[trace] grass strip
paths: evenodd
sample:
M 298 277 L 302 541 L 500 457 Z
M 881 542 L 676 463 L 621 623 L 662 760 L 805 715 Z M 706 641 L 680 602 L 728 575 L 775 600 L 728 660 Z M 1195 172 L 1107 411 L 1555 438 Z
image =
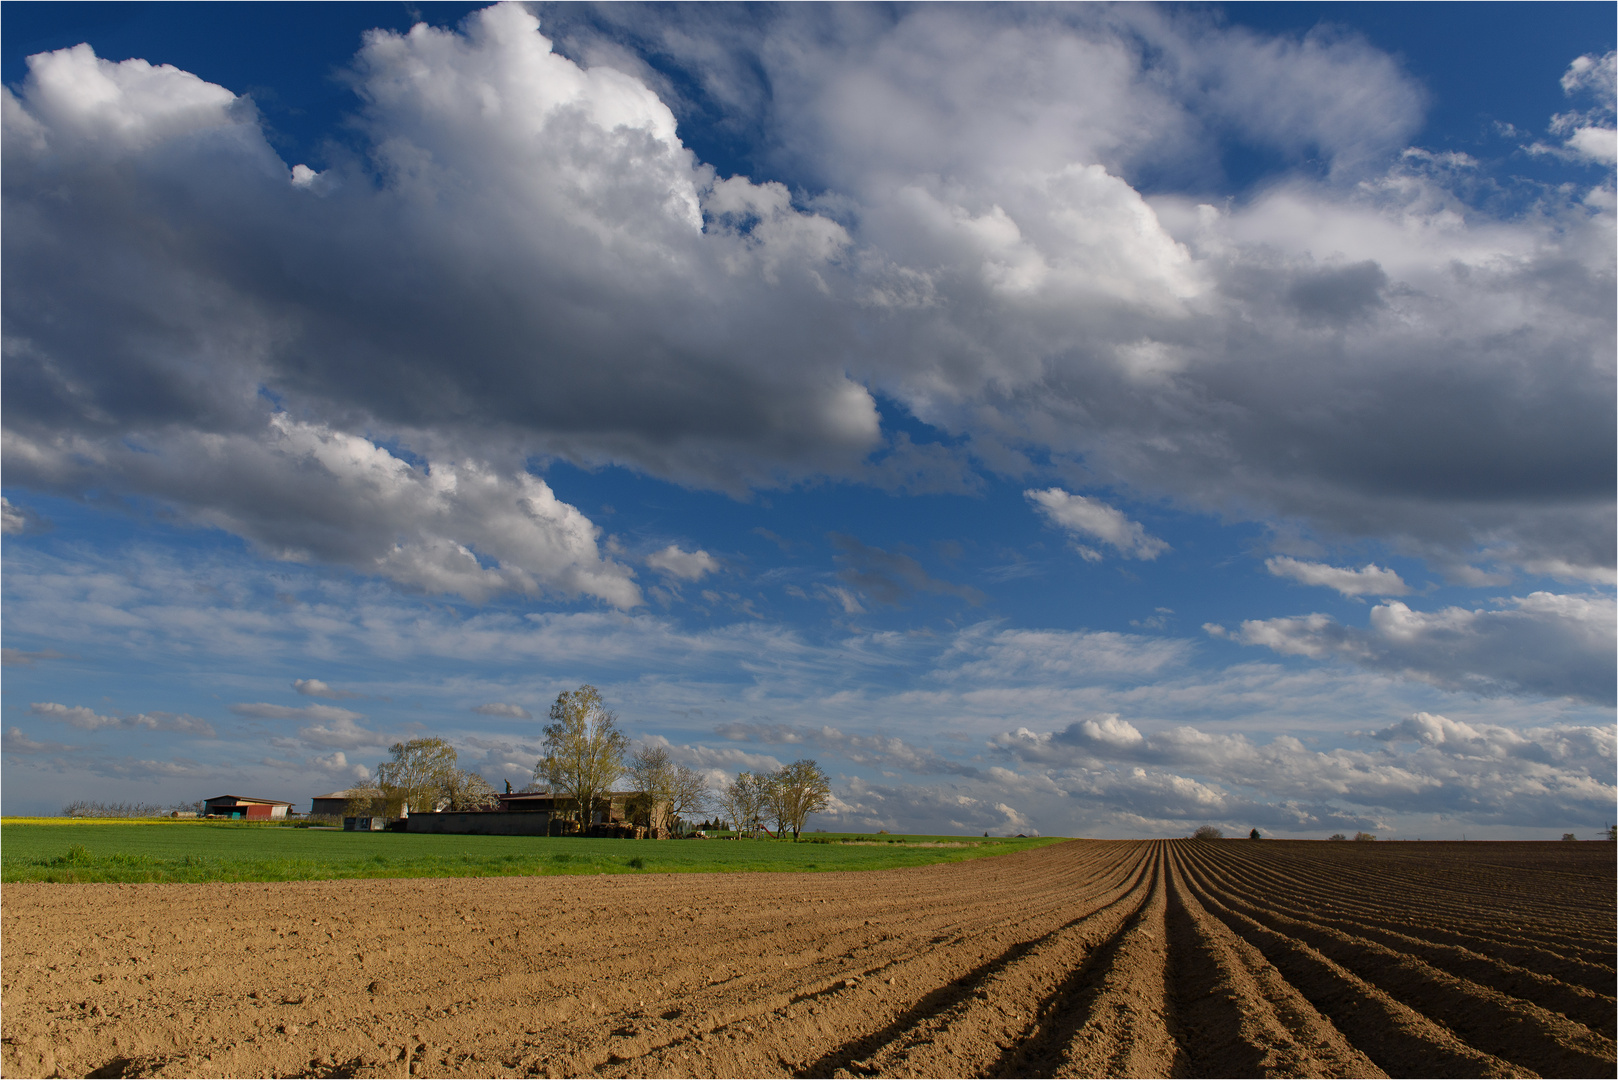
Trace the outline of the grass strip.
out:
M 30 822 L 0 820 L 0 882 L 256 882 L 378 878 L 533 876 L 669 872 L 819 872 L 885 869 L 956 861 L 1019 851 L 1055 842 L 1058 838 L 990 838 L 807 833 L 799 843 L 763 840 L 679 840 L 649 841 L 564 837 L 465 836 L 431 834 L 346 832 L 240 823 L 180 821 Z

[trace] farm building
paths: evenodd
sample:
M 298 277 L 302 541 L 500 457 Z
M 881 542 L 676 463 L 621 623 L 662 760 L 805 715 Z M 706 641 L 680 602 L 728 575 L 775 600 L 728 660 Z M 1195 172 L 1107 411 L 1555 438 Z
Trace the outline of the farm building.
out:
M 572 815 L 576 805 L 574 798 L 547 791 L 500 794 L 498 812 L 517 813 L 543 813 L 551 815 Z M 590 824 L 616 824 L 626 819 L 629 802 L 637 797 L 638 792 L 614 791 L 601 794 L 591 816 Z
M 313 797 L 310 814 L 318 815 L 345 816 L 348 812 L 347 808 L 349 800 L 369 797 L 371 801 L 369 808 L 371 813 L 380 816 L 383 812 L 383 802 L 382 793 L 374 788 L 351 788 Z
M 410 815 L 407 828 L 409 832 L 499 835 L 567 835 L 579 831 L 579 825 L 573 819 L 575 799 L 546 791 L 499 795 L 497 809 L 481 811 L 440 812 Z M 614 836 L 640 835 L 645 832 L 628 823 L 628 807 L 637 794 L 633 792 L 604 792 L 583 831 L 591 835 Z
M 205 799 L 206 814 L 210 816 L 221 816 L 254 820 L 261 820 L 285 818 L 292 804 L 285 801 L 226 795 Z

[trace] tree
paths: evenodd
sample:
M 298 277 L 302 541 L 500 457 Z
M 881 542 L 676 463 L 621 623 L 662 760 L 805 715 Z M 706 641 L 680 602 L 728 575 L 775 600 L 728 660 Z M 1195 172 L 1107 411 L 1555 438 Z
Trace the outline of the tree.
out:
M 775 824 L 774 833 L 779 840 L 790 828 L 790 791 L 786 777 L 787 768 L 783 767 L 762 777 L 762 808 L 766 817 L 773 820 Z
M 706 776 L 701 771 L 681 763 L 675 767 L 669 791 L 668 817 L 672 825 L 677 826 L 681 820 L 692 818 L 708 809 L 711 797 Z
M 731 818 L 738 837 L 743 833 L 756 831 L 763 808 L 767 782 L 764 778 L 743 770 L 721 790 L 719 800 L 721 809 Z
M 1198 840 L 1217 840 L 1223 838 L 1222 830 L 1216 827 L 1208 825 L 1198 827 L 1193 834 L 1192 838 Z
M 1250 832 L 1249 839 L 1256 840 L 1261 839 L 1261 835 L 1258 829 L 1255 827 Z
M 777 799 L 784 813 L 780 820 L 784 829 L 790 829 L 794 842 L 798 840 L 808 815 L 825 810 L 830 800 L 829 778 L 813 759 L 800 759 L 778 771 L 773 778 Z
M 473 811 L 495 809 L 499 804 L 498 797 L 493 788 L 482 775 L 472 770 L 454 769 L 447 779 L 447 785 L 443 793 L 449 802 L 448 809 L 455 811 Z
M 544 727 L 544 757 L 536 764 L 535 779 L 546 777 L 555 791 L 571 797 L 580 816 L 581 831 L 588 828 L 595 804 L 623 774 L 628 738 L 616 727 L 616 716 L 605 708 L 599 693 L 593 686 L 583 685 L 577 691 L 563 691 L 549 710 L 552 723 Z
M 1376 835 L 1367 832 L 1361 831 L 1354 835 L 1353 840 L 1359 842 L 1370 842 L 1376 840 Z
M 1341 833 L 1335 833 L 1327 839 L 1331 841 L 1346 841 L 1347 837 Z
M 457 751 L 445 741 L 437 738 L 420 738 L 390 746 L 391 760 L 379 763 L 376 776 L 388 817 L 407 816 L 410 811 L 429 812 L 436 810 L 440 799 L 450 787 L 456 770 Z
M 633 787 L 640 797 L 646 817 L 646 824 L 653 836 L 661 838 L 667 831 L 676 771 L 665 747 L 644 747 L 630 759 L 627 770 Z
M 385 814 L 386 800 L 382 791 L 374 787 L 359 787 L 348 789 L 344 807 L 344 817 L 370 817 Z

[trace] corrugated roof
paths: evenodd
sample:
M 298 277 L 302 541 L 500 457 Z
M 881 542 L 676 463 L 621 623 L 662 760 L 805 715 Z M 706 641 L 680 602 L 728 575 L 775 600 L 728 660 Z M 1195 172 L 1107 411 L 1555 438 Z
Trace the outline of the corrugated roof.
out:
M 222 795 L 205 799 L 204 803 L 212 803 L 227 800 L 234 800 L 241 803 L 247 803 L 269 805 L 285 805 L 291 807 L 292 803 L 281 800 L 275 800 L 252 797 L 247 797 L 232 795 Z

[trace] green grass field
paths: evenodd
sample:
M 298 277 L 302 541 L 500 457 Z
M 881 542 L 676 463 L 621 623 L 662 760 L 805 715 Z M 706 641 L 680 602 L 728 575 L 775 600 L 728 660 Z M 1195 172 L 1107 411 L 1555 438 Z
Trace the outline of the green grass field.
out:
M 854 834 L 805 834 L 800 843 L 759 840 L 635 840 L 344 832 L 242 823 L 166 821 L 123 822 L 0 821 L 0 882 L 245 882 L 367 878 L 514 876 L 612 873 L 871 870 L 954 861 L 1024 850 L 1054 842 L 1057 838 L 1016 839 Z

